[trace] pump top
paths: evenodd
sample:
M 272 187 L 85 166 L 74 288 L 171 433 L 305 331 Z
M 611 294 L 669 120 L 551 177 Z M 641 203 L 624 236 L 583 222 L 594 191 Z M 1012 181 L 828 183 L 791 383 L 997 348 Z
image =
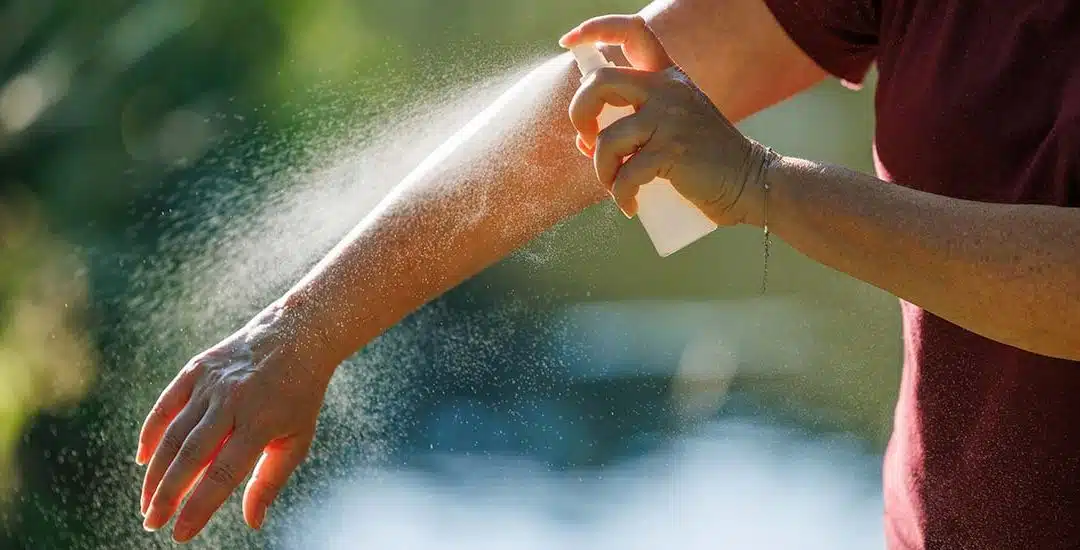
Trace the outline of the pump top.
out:
M 596 45 L 592 44 L 583 44 L 569 48 L 574 56 L 583 79 L 599 68 L 607 66 L 614 66 L 614 63 L 606 59 Z

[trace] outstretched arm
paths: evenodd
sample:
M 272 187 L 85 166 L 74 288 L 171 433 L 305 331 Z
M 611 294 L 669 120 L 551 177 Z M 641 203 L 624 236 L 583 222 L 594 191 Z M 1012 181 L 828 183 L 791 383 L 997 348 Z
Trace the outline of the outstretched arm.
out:
M 566 113 L 580 77 L 567 54 L 534 72 L 414 172 L 329 255 L 282 300 L 335 351 L 336 364 L 420 306 L 502 258 L 563 219 L 608 196 L 596 183 L 592 164 L 573 150 L 576 133 Z M 652 3 L 637 17 L 603 17 L 584 23 L 577 31 L 604 30 L 596 40 L 627 45 L 628 55 L 636 65 L 648 65 L 648 59 L 634 59 L 644 41 L 658 38 L 672 59 L 699 84 L 715 105 L 730 119 L 737 122 L 819 82 L 826 74 L 790 40 L 762 0 L 663 0 Z M 623 57 L 617 52 L 610 52 L 613 59 Z
M 325 389 L 334 370 L 344 359 L 417 308 L 506 255 L 558 222 L 606 196 L 588 161 L 574 150 L 575 132 L 567 112 L 580 77 L 567 54 L 534 71 L 421 164 L 314 269 L 281 298 L 236 333 L 190 361 L 163 392 L 145 422 L 139 439 L 138 462 L 147 464 L 141 503 L 147 529 L 161 528 L 175 512 L 186 493 L 192 492 L 177 520 L 173 537 L 184 541 L 194 536 L 249 472 L 254 472 L 243 499 L 244 518 L 252 527 L 260 527 L 268 507 L 309 449 Z M 825 75 L 788 39 L 761 0 L 664 0 L 649 7 L 644 17 L 609 17 L 604 27 L 615 31 L 610 43 L 624 43 L 629 59 L 645 40 L 665 42 L 675 62 L 701 81 L 718 106 L 733 119 L 741 119 L 818 81 Z M 649 19 L 657 36 L 646 29 L 643 20 Z
M 318 333 L 332 355 L 325 365 L 334 366 L 415 309 L 512 252 L 563 219 L 601 200 L 604 190 L 589 179 L 589 161 L 574 153 L 575 134 L 565 109 L 577 83 L 572 58 L 561 56 L 532 71 L 423 161 L 350 234 L 283 297 L 281 304 L 288 315 L 296 315 L 302 325 Z

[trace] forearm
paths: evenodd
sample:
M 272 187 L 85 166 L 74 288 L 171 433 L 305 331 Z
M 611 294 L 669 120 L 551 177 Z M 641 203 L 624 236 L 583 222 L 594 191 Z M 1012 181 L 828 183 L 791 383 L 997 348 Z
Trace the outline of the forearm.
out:
M 960 200 L 912 190 L 842 168 L 786 158 L 769 172 L 768 218 L 770 229 L 795 248 L 811 258 L 878 287 L 982 336 L 1037 353 L 1080 360 L 1080 209 L 1035 205 L 1003 205 Z
M 389 196 L 278 302 L 307 330 L 317 333 L 333 367 L 417 308 L 510 253 L 561 220 L 598 201 L 605 194 L 592 175 L 590 163 L 573 148 L 575 133 L 565 112 L 578 78 L 569 56 L 559 56 L 520 81 L 420 164 Z
M 417 308 L 510 253 L 561 220 L 606 197 L 589 160 L 575 151 L 575 131 L 567 115 L 570 100 L 581 79 L 568 54 L 561 56 L 526 78 L 413 172 L 317 266 L 278 302 L 327 349 L 328 363 L 338 363 Z M 760 0 L 661 0 L 643 11 L 644 18 L 671 51 L 672 59 L 702 83 L 718 107 L 735 122 L 820 80 L 824 74 L 788 39 Z M 608 49 L 609 58 L 625 64 L 619 52 Z M 722 23 L 723 33 L 708 30 Z

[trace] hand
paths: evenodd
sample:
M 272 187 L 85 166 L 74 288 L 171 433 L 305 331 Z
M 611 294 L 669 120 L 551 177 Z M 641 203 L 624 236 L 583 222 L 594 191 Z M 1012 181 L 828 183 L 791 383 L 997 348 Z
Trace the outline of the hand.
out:
M 623 55 L 632 67 L 647 71 L 662 71 L 674 65 L 658 39 L 646 25 L 644 19 L 635 15 L 609 15 L 592 18 L 582 23 L 562 36 L 559 41 L 560 45 L 567 48 L 583 43 L 602 43 L 620 48 Z M 579 134 L 576 147 L 584 154 L 591 157 L 592 153 L 592 143 L 585 143 Z M 613 52 L 604 52 L 610 59 Z M 623 100 L 618 106 L 627 105 Z
M 590 20 L 568 33 L 560 42 L 567 47 L 582 43 L 600 42 L 617 44 L 638 63 L 634 68 L 610 67 L 597 70 L 583 84 L 571 102 L 570 117 L 578 132 L 578 148 L 592 158 L 598 179 L 609 191 L 623 212 L 632 217 L 637 211 L 636 195 L 639 187 L 659 177 L 670 181 L 674 188 L 717 224 L 760 223 L 764 191 L 762 179 L 777 155 L 742 135 L 715 107 L 709 100 L 670 60 L 659 41 L 639 16 L 608 16 Z M 606 103 L 616 106 L 632 105 L 637 111 L 598 132 L 597 119 Z
M 267 309 L 242 329 L 209 350 L 193 358 L 162 393 L 142 427 L 136 461 L 147 466 L 140 502 L 147 530 L 157 530 L 170 520 L 184 496 L 191 490 L 191 496 L 179 514 L 172 536 L 180 542 L 193 538 L 254 467 L 254 473 L 244 492 L 243 511 L 246 523 L 253 528 L 260 528 L 269 506 L 294 470 L 305 458 L 313 438 L 317 418 L 333 368 L 305 351 L 318 348 L 301 344 L 306 340 L 285 315 L 286 306 L 278 305 Z

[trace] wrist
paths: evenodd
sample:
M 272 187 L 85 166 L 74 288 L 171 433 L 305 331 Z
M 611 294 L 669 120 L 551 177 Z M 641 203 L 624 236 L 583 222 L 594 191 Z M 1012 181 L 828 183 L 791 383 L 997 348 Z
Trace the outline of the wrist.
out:
M 767 222 L 771 225 L 772 221 L 770 214 L 778 189 L 782 186 L 783 174 L 787 169 L 788 159 L 769 148 L 759 144 L 753 143 L 757 150 L 755 168 L 748 175 L 741 199 L 745 206 L 742 210 L 740 223 L 763 228 Z
M 272 316 L 278 332 L 283 340 L 283 347 L 298 360 L 305 363 L 327 378 L 331 377 L 338 367 L 350 354 L 333 336 L 329 329 L 331 322 L 326 318 L 329 308 L 319 306 L 318 302 L 302 289 L 293 289 L 271 304 L 264 310 L 263 315 Z

